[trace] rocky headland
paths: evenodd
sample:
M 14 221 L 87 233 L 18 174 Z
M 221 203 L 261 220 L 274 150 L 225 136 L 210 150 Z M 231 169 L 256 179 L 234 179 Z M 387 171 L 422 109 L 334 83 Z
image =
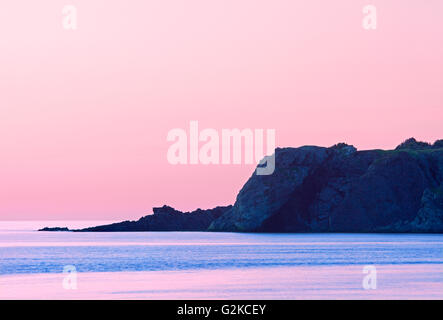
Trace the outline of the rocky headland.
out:
M 91 231 L 220 231 L 243 232 L 342 232 L 443 233 L 443 140 L 438 140 L 433 144 L 417 141 L 412 137 L 393 150 L 372 150 L 358 151 L 355 147 L 342 143 L 330 147 L 306 146 L 295 148 L 278 148 L 275 152 L 275 172 L 271 175 L 252 175 L 240 191 L 233 206 L 220 207 L 184 213 L 167 206 L 153 209 L 153 214 L 143 217 L 137 221 L 129 221 L 77 230 L 82 232 Z

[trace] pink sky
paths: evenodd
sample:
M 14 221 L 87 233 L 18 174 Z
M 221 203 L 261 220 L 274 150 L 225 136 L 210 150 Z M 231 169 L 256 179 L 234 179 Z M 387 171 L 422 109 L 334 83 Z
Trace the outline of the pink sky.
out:
M 134 219 L 151 212 L 151 207 L 168 204 L 182 210 L 189 210 L 233 203 L 237 193 L 253 170 L 253 166 L 171 165 L 167 162 L 167 132 L 173 128 L 188 128 L 190 120 L 198 120 L 201 128 L 276 128 L 277 146 L 298 146 L 308 144 L 327 146 L 343 141 L 362 149 L 375 148 L 392 148 L 410 136 L 431 142 L 443 136 L 443 1 L 361 0 L 303 0 L 226 0 L 100 1 L 72 0 L 66 3 L 58 0 L 29 1 L 15 0 L 0 3 L 0 220 L 39 219 Z M 64 4 L 74 4 L 78 10 L 78 31 L 69 31 L 62 29 L 62 9 Z M 369 31 L 362 29 L 363 5 L 374 4 L 378 13 L 377 30 Z

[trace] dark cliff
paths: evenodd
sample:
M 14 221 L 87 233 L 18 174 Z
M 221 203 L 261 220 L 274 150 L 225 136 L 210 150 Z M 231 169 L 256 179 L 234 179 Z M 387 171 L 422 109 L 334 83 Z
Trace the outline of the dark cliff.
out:
M 409 139 L 391 151 L 378 150 L 358 151 L 352 146 L 341 144 L 328 148 L 309 146 L 298 148 L 276 149 L 276 168 L 274 174 L 267 176 L 253 174 L 241 190 L 232 209 L 216 220 L 210 225 L 209 230 L 216 231 L 279 232 L 443 232 L 443 149 L 442 140 L 436 141 L 433 145 Z

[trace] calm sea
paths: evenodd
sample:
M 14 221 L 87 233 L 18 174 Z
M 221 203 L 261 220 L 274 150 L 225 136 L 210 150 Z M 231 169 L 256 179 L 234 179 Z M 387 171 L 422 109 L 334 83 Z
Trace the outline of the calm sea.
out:
M 72 293 L 57 293 L 58 298 L 225 298 L 323 298 L 327 299 L 340 298 L 443 298 L 443 235 L 427 234 L 267 234 L 182 232 L 84 233 L 60 232 L 40 232 L 34 231 L 45 226 L 66 226 L 75 228 L 109 223 L 101 221 L 63 222 L 0 222 L 0 296 L 7 298 L 51 298 L 59 288 L 64 266 L 73 266 L 88 285 Z M 376 271 L 377 288 L 370 290 L 363 289 L 362 282 L 366 275 L 363 270 L 365 266 L 373 266 Z M 35 288 L 41 285 L 40 296 Z

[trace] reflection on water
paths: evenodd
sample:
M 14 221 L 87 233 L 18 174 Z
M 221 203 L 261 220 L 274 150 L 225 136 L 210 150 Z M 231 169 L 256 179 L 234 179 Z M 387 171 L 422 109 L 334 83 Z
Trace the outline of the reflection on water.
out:
M 443 235 L 369 234 L 269 234 L 178 232 L 102 233 L 40 232 L 31 231 L 48 225 L 41 223 L 28 223 L 26 228 L 5 227 L 5 223 L 0 223 L 0 282 L 7 285 L 19 297 L 31 297 L 35 289 L 57 298 L 182 298 L 255 298 L 259 299 L 288 298 L 383 298 L 443 298 Z M 74 265 L 79 273 L 79 289 L 74 297 L 64 290 L 59 293 L 63 267 L 67 265 Z M 364 275 L 361 268 L 366 265 L 376 265 L 379 285 L 375 293 L 369 293 L 362 289 L 361 282 Z

